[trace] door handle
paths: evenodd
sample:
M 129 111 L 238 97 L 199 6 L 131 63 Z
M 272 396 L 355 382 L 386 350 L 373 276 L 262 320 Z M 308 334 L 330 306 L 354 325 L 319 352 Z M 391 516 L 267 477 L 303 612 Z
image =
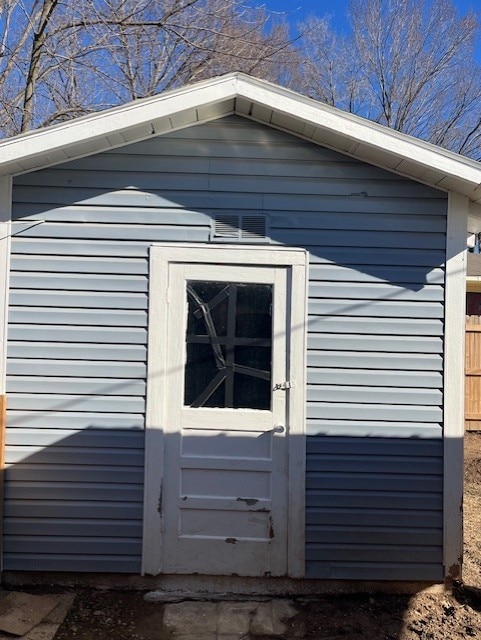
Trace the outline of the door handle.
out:
M 274 426 L 272 430 L 273 433 L 284 433 L 285 431 L 285 426 L 281 424 L 278 424 Z

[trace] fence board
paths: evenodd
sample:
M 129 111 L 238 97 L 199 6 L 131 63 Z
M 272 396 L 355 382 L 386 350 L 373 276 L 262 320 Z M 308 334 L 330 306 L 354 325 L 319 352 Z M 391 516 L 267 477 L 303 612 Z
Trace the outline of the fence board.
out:
M 466 316 L 466 338 L 465 383 L 465 430 L 472 431 L 481 431 L 481 316 Z

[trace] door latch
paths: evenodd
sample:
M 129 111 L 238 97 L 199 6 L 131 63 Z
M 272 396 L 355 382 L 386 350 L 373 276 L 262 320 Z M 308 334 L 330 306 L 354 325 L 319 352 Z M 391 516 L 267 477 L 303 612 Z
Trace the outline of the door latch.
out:
M 280 383 L 275 384 L 274 388 L 273 389 L 274 391 L 281 390 L 286 390 L 290 389 L 294 387 L 294 383 L 289 381 L 285 381 Z

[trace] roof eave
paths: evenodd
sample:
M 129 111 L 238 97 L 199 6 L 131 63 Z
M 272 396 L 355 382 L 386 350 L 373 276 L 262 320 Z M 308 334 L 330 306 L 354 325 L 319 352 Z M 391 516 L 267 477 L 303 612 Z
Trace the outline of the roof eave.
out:
M 481 164 L 475 161 L 325 104 L 320 103 L 273 84 L 239 73 L 233 73 L 182 88 L 64 123 L 11 138 L 0 143 L 0 175 L 16 175 L 67 161 L 235 113 L 283 130 L 315 143 L 326 146 L 407 177 L 446 191 L 452 190 L 468 197 L 472 201 L 470 230 L 475 232 L 481 229 Z
M 236 75 L 230 74 L 215 79 L 188 86 L 156 96 L 131 102 L 125 105 L 10 138 L 0 143 L 0 175 L 17 175 L 145 139 L 152 136 L 159 135 L 234 113 L 237 80 Z
M 481 164 L 473 160 L 352 114 L 347 113 L 328 105 L 320 103 L 275 85 L 244 76 L 239 78 L 238 95 L 244 99 L 237 101 L 237 113 L 297 134 L 316 143 L 331 147 L 357 158 L 444 190 L 454 190 L 467 196 L 475 202 L 481 203 Z

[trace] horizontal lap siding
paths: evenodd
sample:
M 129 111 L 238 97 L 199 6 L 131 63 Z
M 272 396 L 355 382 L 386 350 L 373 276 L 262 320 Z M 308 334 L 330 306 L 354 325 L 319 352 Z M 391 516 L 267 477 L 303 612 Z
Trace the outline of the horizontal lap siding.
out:
M 141 243 L 136 258 L 76 257 L 69 244 L 62 247 L 54 232 L 46 243 L 33 237 L 29 240 L 35 245 L 24 254 L 22 233 L 13 243 L 9 328 L 8 391 L 9 401 L 5 520 L 5 568 L 18 569 L 124 572 L 138 573 L 140 569 L 142 521 L 145 393 L 146 379 L 148 280 L 148 242 Z
M 306 564 L 308 577 L 322 577 L 335 579 L 442 580 L 442 439 L 426 439 L 420 440 L 386 437 L 360 439 L 347 436 L 313 437 L 307 439 L 307 457 Z M 395 429 L 397 425 L 389 425 L 386 430 Z
M 310 254 L 307 425 L 307 573 L 310 577 L 410 579 L 441 579 L 443 303 L 446 195 L 272 129 L 231 117 L 15 179 L 8 368 L 9 418 L 5 569 L 54 569 L 138 572 L 140 565 L 148 294 L 148 250 L 153 241 L 207 242 L 213 212 L 266 212 L 270 217 L 271 243 L 306 247 Z
M 44 411 L 34 410 L 31 415 L 42 415 L 45 421 L 37 427 L 28 420 L 19 420 L 19 427 L 8 429 L 4 537 L 5 550 L 4 563 L 6 568 L 22 570 L 46 570 L 113 571 L 138 572 L 141 549 L 144 438 L 141 430 L 95 428 L 96 418 L 90 414 L 90 425 L 84 424 L 85 430 L 75 430 L 68 411 L 63 412 L 63 422 L 52 423 Z M 16 414 L 14 410 L 12 418 L 14 424 Z

